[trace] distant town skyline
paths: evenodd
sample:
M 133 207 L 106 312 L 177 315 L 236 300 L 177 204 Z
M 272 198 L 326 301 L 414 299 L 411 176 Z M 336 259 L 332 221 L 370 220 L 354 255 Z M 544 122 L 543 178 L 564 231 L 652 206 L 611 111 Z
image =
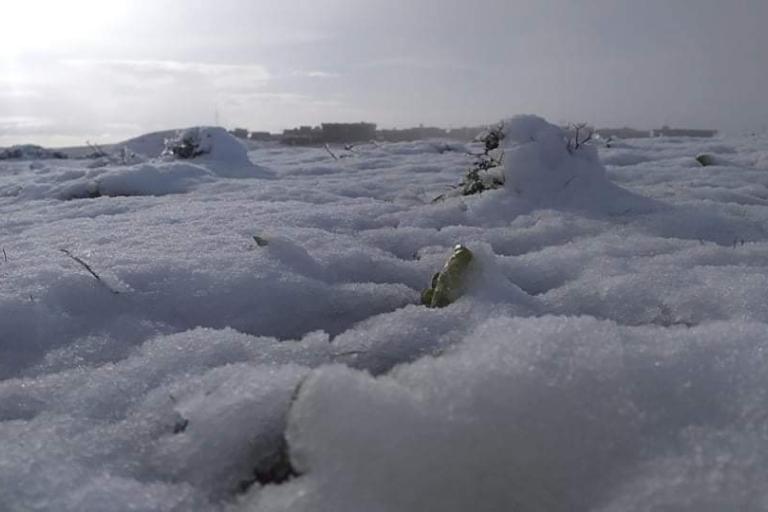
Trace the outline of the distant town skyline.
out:
M 556 123 L 584 121 L 599 126 L 651 129 L 662 126 L 708 128 L 729 132 L 764 130 L 768 124 L 768 103 L 764 98 L 768 80 L 768 33 L 762 28 L 768 16 L 768 1 L 748 0 L 726 3 L 719 0 L 587 0 L 578 3 L 567 0 L 365 0 L 297 0 L 287 4 L 263 0 L 220 0 L 212 4 L 196 0 L 14 0 L 4 3 L 0 29 L 0 146 L 26 142 L 49 146 L 118 141 L 147 132 L 188 126 L 217 124 L 274 132 L 297 126 L 333 122 L 371 121 L 383 128 L 424 126 L 456 127 L 488 124 L 517 113 L 536 113 Z

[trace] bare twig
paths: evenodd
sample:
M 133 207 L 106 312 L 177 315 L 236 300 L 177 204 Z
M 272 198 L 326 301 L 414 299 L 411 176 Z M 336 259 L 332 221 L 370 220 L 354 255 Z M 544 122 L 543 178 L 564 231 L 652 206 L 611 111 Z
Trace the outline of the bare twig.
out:
M 339 159 L 337 155 L 334 154 L 327 143 L 323 145 L 325 146 L 324 147 L 329 154 L 335 159 L 333 160 L 337 160 Z
M 587 127 L 589 126 L 585 123 L 571 125 L 570 131 L 572 129 L 574 133 L 573 137 L 569 136 L 566 144 L 566 148 L 569 153 L 579 149 L 592 140 L 594 134 L 594 130 Z M 586 129 L 588 131 L 587 135 L 582 138 L 582 131 Z
M 94 271 L 89 264 L 82 259 L 74 255 L 67 249 L 61 247 L 60 251 L 76 262 L 92 275 L 95 279 L 112 293 L 115 294 L 119 294 L 120 292 L 111 288 L 101 277 L 101 276 Z
M 9 262 L 8 261 L 7 253 L 6 252 L 4 248 L 2 250 L 5 263 Z
M 98 145 L 90 142 L 86 140 L 86 145 L 93 150 L 97 157 L 102 158 L 106 158 L 110 163 L 114 164 L 118 164 L 120 163 L 118 159 L 108 153 Z
M 583 139 L 581 141 L 577 141 L 578 146 L 580 147 L 584 145 L 588 142 L 592 140 L 594 133 L 593 131 L 590 131 L 588 135 Z
M 106 157 L 108 156 L 106 152 L 100 147 L 96 144 L 91 143 L 90 141 L 86 141 L 86 145 L 99 157 Z
M 78 263 L 83 267 L 98 281 L 102 281 L 101 277 L 88 265 L 85 261 L 78 257 L 73 255 L 69 250 L 63 248 L 59 250 Z

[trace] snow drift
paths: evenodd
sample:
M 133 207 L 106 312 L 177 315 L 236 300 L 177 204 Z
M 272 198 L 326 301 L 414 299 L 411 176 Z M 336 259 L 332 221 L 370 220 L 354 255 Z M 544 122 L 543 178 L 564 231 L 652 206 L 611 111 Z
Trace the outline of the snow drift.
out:
M 607 176 L 605 168 L 601 163 L 595 145 L 581 144 L 561 128 L 551 124 L 539 117 L 528 115 L 511 118 L 503 122 L 503 132 L 505 136 L 503 141 L 505 190 L 516 197 L 539 207 L 550 207 L 573 208 L 610 213 L 619 213 L 635 209 L 648 209 L 652 202 L 636 195 L 612 183 Z
M 165 141 L 165 149 L 162 155 L 168 158 L 180 158 L 192 160 L 206 167 L 220 176 L 233 178 L 266 177 L 271 176 L 267 170 L 252 163 L 248 157 L 247 149 L 239 140 L 220 127 L 196 127 L 180 131 L 173 137 Z
M 68 158 L 66 154 L 60 151 L 51 150 L 35 145 L 17 145 L 4 149 L 0 148 L 0 160 L 30 160 L 53 159 L 64 159 Z
M 173 132 L 159 132 L 143 136 L 113 147 L 113 153 L 106 152 L 92 159 L 36 163 L 14 181 L 6 194 L 26 200 L 49 198 L 68 200 L 103 197 L 132 196 L 161 196 L 188 192 L 201 185 L 214 182 L 218 178 L 273 178 L 273 173 L 265 167 L 256 165 L 250 160 L 247 150 L 237 139 L 221 128 L 208 128 L 202 127 Z M 180 158 L 168 149 L 185 139 L 193 140 L 197 151 L 188 158 Z
M 0 162 L 0 435 L 0 510 L 73 511 L 238 511 L 580 510 L 764 510 L 768 502 L 765 398 L 768 331 L 768 174 L 761 167 L 768 141 L 628 140 L 620 147 L 598 149 L 583 147 L 569 151 L 566 133 L 538 118 L 527 116 L 506 121 L 504 188 L 433 204 L 431 199 L 459 181 L 473 159 L 462 151 L 437 151 L 432 143 L 360 145 L 351 157 L 336 161 L 322 148 L 262 147 L 244 155 L 270 170 L 275 179 L 229 179 L 252 174 L 241 148 L 214 129 L 208 154 L 189 159 L 154 159 L 143 164 L 91 167 L 87 159 Z M 466 294 L 444 309 L 420 307 L 419 294 L 456 244 L 468 246 L 477 258 Z M 728 154 L 722 165 L 700 167 L 694 158 L 699 153 Z M 60 201 L 66 189 L 93 199 Z

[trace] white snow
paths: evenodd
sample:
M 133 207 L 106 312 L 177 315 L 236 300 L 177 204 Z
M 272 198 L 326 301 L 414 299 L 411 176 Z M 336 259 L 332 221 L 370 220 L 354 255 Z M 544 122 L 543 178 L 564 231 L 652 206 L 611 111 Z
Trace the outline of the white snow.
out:
M 233 178 L 270 177 L 270 173 L 262 167 L 256 165 L 248 158 L 247 149 L 239 140 L 222 128 L 218 127 L 196 127 L 183 130 L 165 142 L 167 149 L 182 140 L 191 140 L 195 142 L 198 150 L 201 154 L 191 159 L 193 161 L 204 163 L 207 167 L 220 176 Z M 142 141 L 141 146 L 150 147 L 152 139 Z
M 628 140 L 608 149 L 597 144 L 568 151 L 565 132 L 534 115 L 505 120 L 504 189 L 431 202 L 460 181 L 478 147 L 433 141 L 357 146 L 349 157 L 336 161 L 323 149 L 260 144 L 249 150 L 220 129 L 198 128 L 211 152 L 192 160 L 170 160 L 160 155 L 167 133 L 152 134 L 121 145 L 143 156 L 141 164 L 91 167 L 91 159 L 0 161 L 0 511 L 250 511 L 595 510 L 763 510 L 768 508 L 765 404 L 768 387 L 768 231 L 768 138 Z M 445 309 L 419 306 L 419 294 L 458 242 L 475 253 L 467 295 Z M 268 472 L 287 448 L 296 477 L 262 486 L 253 471 Z M 713 154 L 716 165 L 701 167 L 695 156 Z

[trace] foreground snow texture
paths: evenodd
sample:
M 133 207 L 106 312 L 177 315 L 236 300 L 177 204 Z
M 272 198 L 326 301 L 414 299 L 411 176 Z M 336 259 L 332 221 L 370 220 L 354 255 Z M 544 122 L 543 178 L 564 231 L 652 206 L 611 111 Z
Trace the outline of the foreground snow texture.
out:
M 431 200 L 459 180 L 472 161 L 463 148 L 432 142 L 360 146 L 352 157 L 334 161 L 323 149 L 253 146 L 245 163 L 237 146 L 199 160 L 90 168 L 87 160 L 0 163 L 0 246 L 0 487 L 0 510 L 23 511 L 350 511 L 767 510 L 768 453 L 766 412 L 768 323 L 768 141 L 761 139 L 698 141 L 679 139 L 631 141 L 608 148 L 567 151 L 560 131 L 536 117 L 519 117 L 506 123 L 504 189 L 432 204 Z M 420 292 L 457 242 L 472 248 L 476 263 L 467 295 L 443 310 L 418 306 Z M 286 444 L 297 478 L 264 486 L 254 480 L 274 466 Z M 703 152 L 716 156 L 717 165 L 701 168 L 694 158 Z M 133 148 L 161 147 L 154 136 L 132 141 Z M 89 264 L 100 281 L 61 249 Z

